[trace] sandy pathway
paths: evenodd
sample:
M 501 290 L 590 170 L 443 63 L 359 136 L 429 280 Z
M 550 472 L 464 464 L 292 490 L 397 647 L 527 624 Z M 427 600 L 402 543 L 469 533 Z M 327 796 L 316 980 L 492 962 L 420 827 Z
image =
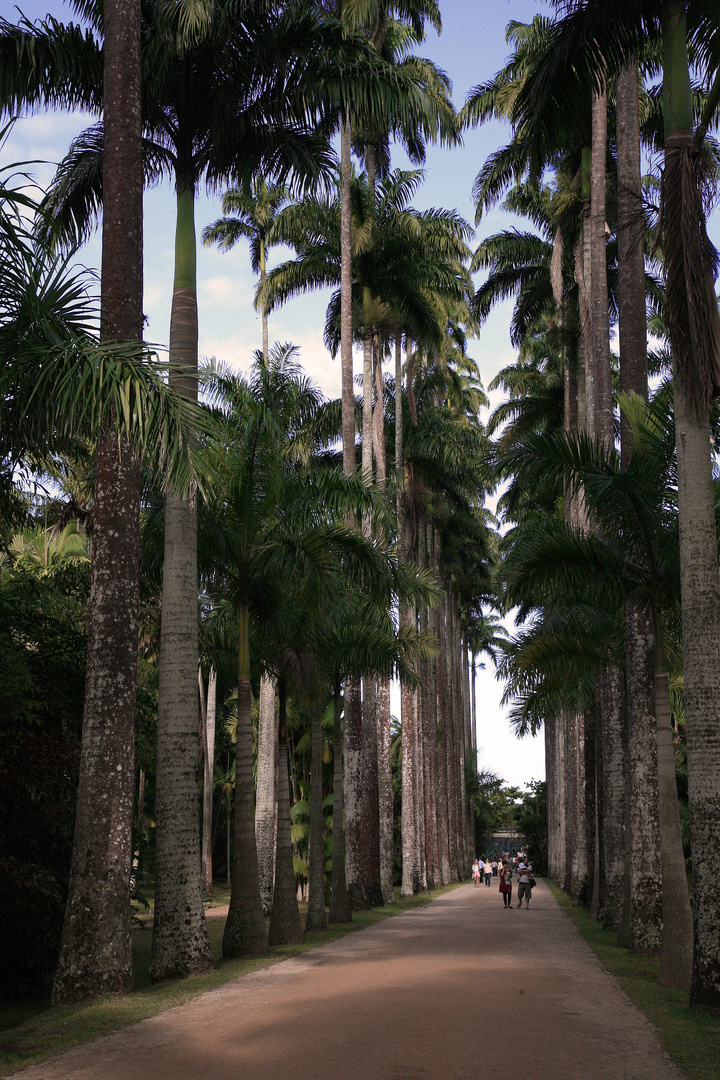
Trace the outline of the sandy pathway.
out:
M 156 1017 L 77 1049 L 22 1074 L 24 1080 L 288 1080 L 574 1080 L 680 1080 L 681 1075 L 664 1054 L 648 1021 L 630 1004 L 541 883 L 528 910 L 504 910 L 496 885 L 474 889 L 470 884 L 436 899 L 433 903 L 234 982 Z M 490 1064 L 479 1063 L 482 1046 L 490 1046 Z

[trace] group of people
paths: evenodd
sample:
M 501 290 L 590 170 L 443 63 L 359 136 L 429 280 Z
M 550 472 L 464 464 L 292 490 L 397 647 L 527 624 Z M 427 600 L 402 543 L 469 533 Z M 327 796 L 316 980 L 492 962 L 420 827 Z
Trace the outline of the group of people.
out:
M 492 877 L 498 875 L 498 860 L 480 859 L 474 860 L 472 871 L 474 886 L 479 888 L 484 878 L 486 887 L 490 887 Z
M 485 858 L 477 859 L 473 862 L 472 872 L 474 887 L 479 887 L 484 877 L 486 887 L 490 887 L 493 875 L 499 877 L 499 891 L 502 897 L 505 908 L 512 908 L 513 877 L 514 871 L 518 878 L 518 900 L 517 907 L 521 909 L 523 898 L 525 902 L 525 907 L 528 908 L 535 882 L 532 873 L 532 867 L 526 856 L 520 855 L 514 861 L 507 857 L 499 861 Z

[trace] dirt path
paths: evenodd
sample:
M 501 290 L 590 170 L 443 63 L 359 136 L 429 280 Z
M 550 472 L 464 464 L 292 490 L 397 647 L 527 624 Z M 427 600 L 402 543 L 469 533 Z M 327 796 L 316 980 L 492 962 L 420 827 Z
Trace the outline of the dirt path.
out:
M 22 1073 L 23 1080 L 302 1080 L 588 1080 L 681 1080 L 681 1075 L 662 1050 L 649 1022 L 630 1004 L 541 883 L 528 910 L 504 910 L 496 885 L 476 889 L 469 885 L 444 895 L 430 904 L 207 993 L 189 1003 Z M 489 1064 L 480 1061 L 483 1046 L 489 1049 Z

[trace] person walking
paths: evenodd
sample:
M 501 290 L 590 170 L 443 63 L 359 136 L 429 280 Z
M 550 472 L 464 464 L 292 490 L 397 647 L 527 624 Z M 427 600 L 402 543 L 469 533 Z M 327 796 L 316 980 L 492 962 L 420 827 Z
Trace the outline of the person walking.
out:
M 472 875 L 475 888 L 479 887 L 480 883 L 480 869 L 479 864 L 477 858 L 473 861 L 472 870 Z
M 525 898 L 525 907 L 528 909 L 532 891 L 531 887 L 532 867 L 528 860 L 523 857 L 518 866 L 518 903 L 517 907 L 521 909 L 523 897 Z
M 492 872 L 492 865 L 490 861 L 486 857 L 484 864 L 485 883 L 488 888 L 491 884 Z
M 512 869 L 509 861 L 505 861 L 500 868 L 499 873 L 499 889 L 504 901 L 504 907 L 509 909 L 512 908 Z
M 498 872 L 498 863 L 497 859 L 493 859 L 491 864 L 492 868 L 492 872 L 493 876 L 497 876 Z

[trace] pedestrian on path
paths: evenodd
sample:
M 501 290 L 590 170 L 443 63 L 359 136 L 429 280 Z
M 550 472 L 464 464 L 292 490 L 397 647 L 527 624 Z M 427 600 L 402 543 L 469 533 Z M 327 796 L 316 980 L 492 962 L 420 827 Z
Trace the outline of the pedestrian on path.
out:
M 492 872 L 493 876 L 497 876 L 498 872 L 498 863 L 497 859 L 493 859 L 491 864 L 492 868 Z
M 522 859 L 518 867 L 518 909 L 522 906 L 523 895 L 524 896 L 526 909 L 529 908 L 529 902 L 531 898 L 531 888 L 532 866 L 526 859 Z
M 501 867 L 499 873 L 500 878 L 499 889 L 504 901 L 504 907 L 509 909 L 512 908 L 512 870 L 509 861 L 505 861 Z
M 472 875 L 474 883 L 474 887 L 479 887 L 480 883 L 480 871 L 479 864 L 477 858 L 476 858 L 472 866 Z
M 491 862 L 486 858 L 484 864 L 485 882 L 486 886 L 490 887 L 491 883 L 492 873 L 492 867 Z

